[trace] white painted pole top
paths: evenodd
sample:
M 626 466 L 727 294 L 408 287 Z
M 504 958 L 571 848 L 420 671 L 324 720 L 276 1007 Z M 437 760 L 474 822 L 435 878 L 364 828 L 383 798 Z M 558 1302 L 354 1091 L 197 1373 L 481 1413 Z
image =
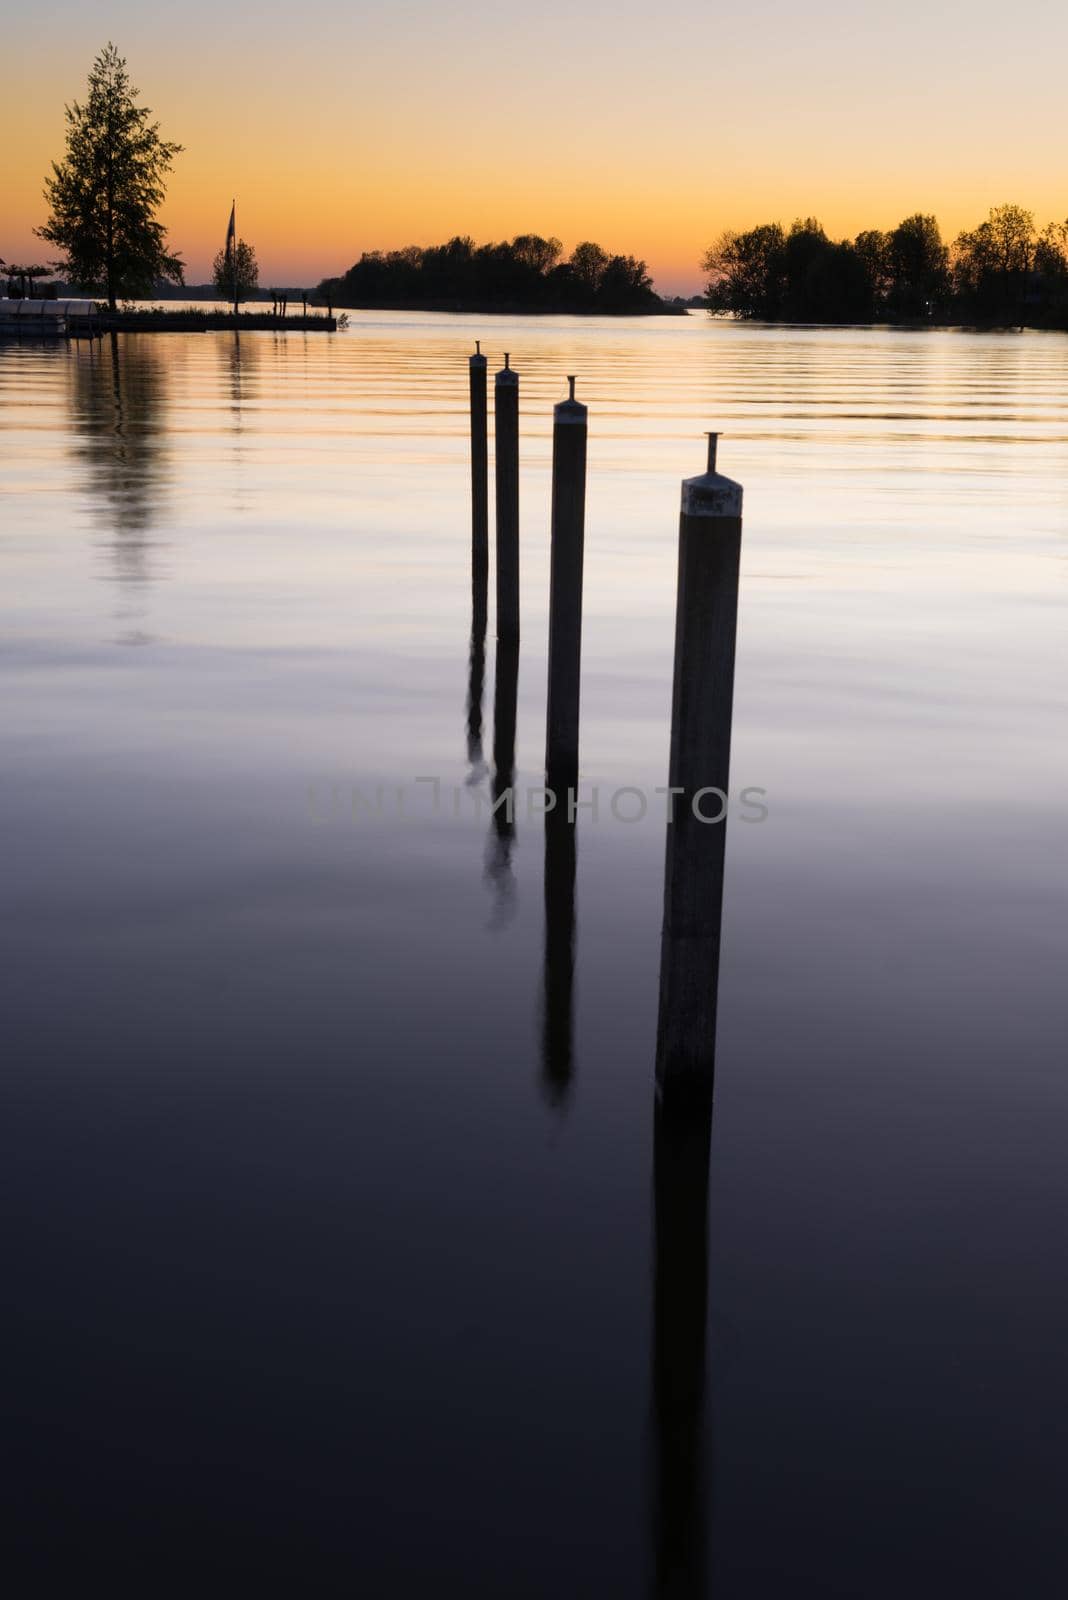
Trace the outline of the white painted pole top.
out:
M 717 443 L 721 433 L 708 431 L 708 464 L 705 474 L 682 481 L 681 514 L 690 517 L 713 518 L 740 518 L 742 513 L 743 486 L 716 472 Z

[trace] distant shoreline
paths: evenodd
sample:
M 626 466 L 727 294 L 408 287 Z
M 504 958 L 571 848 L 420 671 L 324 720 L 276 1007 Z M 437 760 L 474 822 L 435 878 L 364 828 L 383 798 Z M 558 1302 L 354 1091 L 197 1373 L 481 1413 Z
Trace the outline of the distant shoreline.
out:
M 204 303 L 198 286 L 189 286 L 186 298 L 203 303 L 171 308 L 166 301 L 180 298 L 177 294 L 158 294 L 114 311 L 99 310 L 94 320 L 98 331 L 199 331 L 233 329 L 236 325 L 246 330 L 281 329 L 335 331 L 342 314 L 373 311 L 485 316 L 567 316 L 616 320 L 629 317 L 685 317 L 693 306 L 690 302 L 661 300 L 656 303 L 617 309 L 589 306 L 580 308 L 526 303 L 520 300 L 464 302 L 446 298 L 381 300 L 364 303 L 329 301 L 324 297 L 309 294 L 306 314 L 298 299 L 298 310 L 288 310 L 285 317 L 266 308 L 272 303 L 261 297 L 243 301 L 237 325 L 228 302 L 219 300 L 216 306 Z
M 569 309 L 561 306 L 526 304 L 522 302 L 460 302 L 443 299 L 402 299 L 361 304 L 347 302 L 336 305 L 331 309 L 350 312 L 378 311 L 395 312 L 424 312 L 454 315 L 501 316 L 569 316 L 614 320 L 630 317 L 686 316 L 689 307 L 662 301 L 657 305 L 617 310 L 589 307 Z M 317 308 L 326 305 L 326 301 L 317 297 L 313 303 Z

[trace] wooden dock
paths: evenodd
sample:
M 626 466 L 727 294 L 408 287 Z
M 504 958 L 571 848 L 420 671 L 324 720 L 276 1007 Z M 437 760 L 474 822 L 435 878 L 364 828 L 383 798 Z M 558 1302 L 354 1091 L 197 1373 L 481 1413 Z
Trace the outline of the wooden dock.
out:
M 97 337 L 106 332 L 204 332 L 287 331 L 303 333 L 337 332 L 339 319 L 326 309 L 312 308 L 288 315 L 271 310 L 241 311 L 236 317 L 231 309 L 216 310 L 156 307 L 108 312 L 91 300 L 73 300 L 0 298 L 0 336 L 19 338 L 62 338 Z
M 231 309 L 215 311 L 153 308 L 152 309 L 98 313 L 97 322 L 102 331 L 137 332 L 288 331 L 304 333 L 336 332 L 338 327 L 337 317 L 324 311 L 309 310 L 307 314 L 277 315 L 270 311 L 242 311 L 236 317 Z

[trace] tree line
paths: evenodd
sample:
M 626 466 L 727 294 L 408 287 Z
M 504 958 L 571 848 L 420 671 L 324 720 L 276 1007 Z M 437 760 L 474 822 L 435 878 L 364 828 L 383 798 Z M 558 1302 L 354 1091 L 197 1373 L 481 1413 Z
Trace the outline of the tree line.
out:
M 436 308 L 486 311 L 519 309 L 567 312 L 637 313 L 658 309 L 663 304 L 653 289 L 645 262 L 632 256 L 613 255 L 594 242 L 580 242 L 565 260 L 560 239 L 525 233 L 505 242 L 478 245 L 468 236 L 458 236 L 441 245 L 366 252 L 343 276 L 322 280 L 315 295 L 322 302 L 353 307 L 428 306 Z
M 851 240 L 832 240 L 816 218 L 798 219 L 787 232 L 779 223 L 763 224 L 741 233 L 728 230 L 707 252 L 701 264 L 710 275 L 705 297 L 709 311 L 751 319 L 805 322 L 928 321 L 1000 326 L 1068 327 L 1068 222 L 1051 223 L 1039 232 L 1033 213 L 1014 204 L 992 208 L 987 219 L 946 245 L 934 215 L 914 213 L 890 231 L 866 230 Z

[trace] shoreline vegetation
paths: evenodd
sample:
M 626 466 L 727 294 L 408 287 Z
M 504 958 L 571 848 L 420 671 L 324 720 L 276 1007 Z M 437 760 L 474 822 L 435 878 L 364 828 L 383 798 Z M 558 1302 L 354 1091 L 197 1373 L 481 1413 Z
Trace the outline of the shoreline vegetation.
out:
M 282 329 L 306 332 L 333 332 L 345 324 L 341 318 L 320 310 L 284 314 L 268 310 L 241 310 L 236 316 L 232 308 L 213 310 L 205 308 L 169 308 L 152 305 L 141 308 L 134 306 L 124 307 L 115 312 L 100 311 L 93 322 L 99 332 L 154 332 L 271 331 Z
M 468 236 L 457 236 L 442 245 L 367 252 L 343 275 L 322 280 L 313 297 L 316 304 L 342 305 L 355 309 L 419 310 L 484 314 L 685 315 L 686 302 L 664 300 L 653 288 L 645 262 L 633 256 L 613 255 L 593 241 L 582 241 L 565 260 L 560 239 L 525 233 L 507 241 L 478 245 Z
M 1039 232 L 1032 212 L 1013 204 L 993 208 L 984 222 L 959 234 L 951 246 L 943 242 L 936 216 L 916 213 L 888 232 L 867 229 L 852 240 L 831 240 L 816 218 L 797 219 L 787 231 L 776 221 L 741 232 L 727 231 L 706 253 L 702 265 L 709 276 L 704 303 L 711 314 L 772 323 L 817 324 L 891 324 L 913 326 L 965 326 L 980 330 L 1015 328 L 1068 330 L 1068 221 L 1051 223 Z

